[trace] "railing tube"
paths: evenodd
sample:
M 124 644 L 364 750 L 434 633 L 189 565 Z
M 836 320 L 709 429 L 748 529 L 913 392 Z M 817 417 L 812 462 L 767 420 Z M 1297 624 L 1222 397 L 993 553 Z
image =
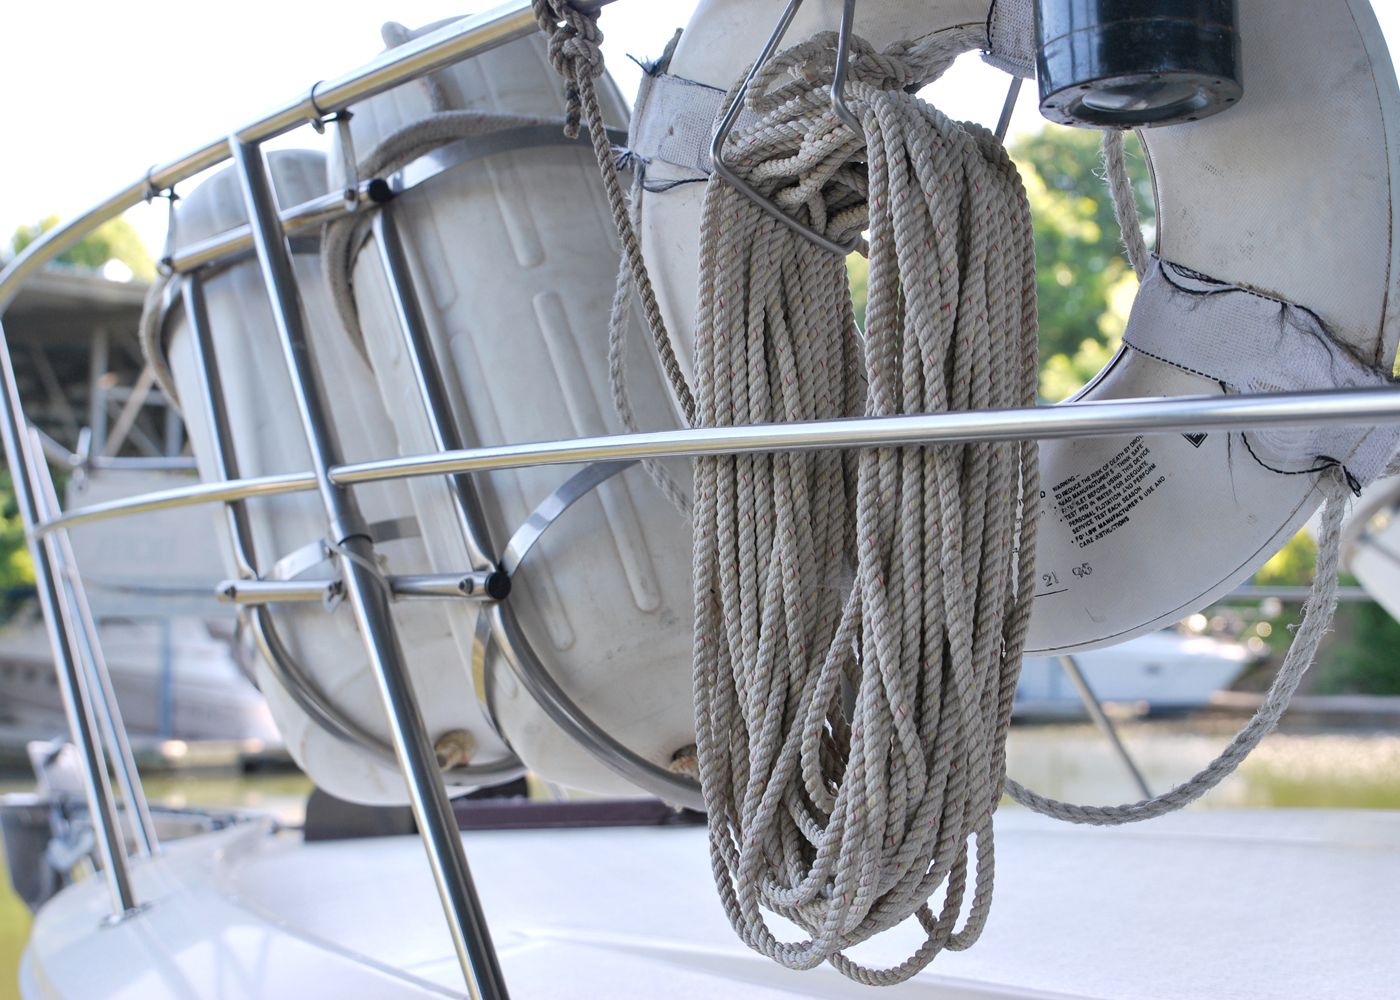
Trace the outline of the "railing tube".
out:
M 383 699 L 393 744 L 407 781 L 410 804 L 422 837 L 469 991 L 476 1000 L 504 1000 L 508 995 L 431 742 L 424 725 L 392 617 L 387 584 L 376 568 L 373 544 L 349 490 L 332 482 L 328 472 L 337 462 L 337 449 L 312 360 L 295 274 L 264 157 L 259 147 L 232 137 L 230 146 L 239 174 L 260 267 L 272 307 L 321 499 L 327 516 L 345 590 Z
M 94 685 L 91 700 L 103 734 L 129 816 L 138 854 L 145 858 L 159 853 L 159 842 L 103 651 L 95 620 L 77 566 L 77 560 L 66 532 L 55 532 L 50 536 L 56 544 L 55 574 L 62 583 L 62 592 L 74 616 L 69 632 L 70 646 L 78 652 Z M 51 474 L 42 460 L 37 430 L 31 429 L 32 447 L 29 452 L 31 479 L 35 486 L 35 497 L 42 516 L 49 517 L 60 509 Z
M 1189 431 L 1400 422 L 1400 387 L 1220 396 L 1197 396 L 1066 404 L 1042 407 L 881 417 L 846 418 L 816 422 L 684 429 L 478 447 L 440 454 L 412 455 L 339 465 L 329 470 L 332 483 L 347 485 L 435 475 L 452 475 L 539 466 L 729 454 L 771 453 L 808 450 L 916 446 L 1028 439 L 1051 440 Z M 136 513 L 316 489 L 316 479 L 311 473 L 301 472 L 205 484 L 102 503 L 72 511 L 40 527 L 40 532 Z
M 55 662 L 58 684 L 72 735 L 81 760 L 84 788 L 94 828 L 104 876 L 110 894 L 114 918 L 120 918 L 138 908 L 131 882 L 126 851 L 86 684 L 62 623 L 71 620 L 55 580 L 56 538 L 40 539 L 34 530 L 41 518 L 30 473 L 29 441 L 21 427 L 22 406 L 6 337 L 0 325 L 0 429 L 17 504 L 33 564 L 35 582 Z

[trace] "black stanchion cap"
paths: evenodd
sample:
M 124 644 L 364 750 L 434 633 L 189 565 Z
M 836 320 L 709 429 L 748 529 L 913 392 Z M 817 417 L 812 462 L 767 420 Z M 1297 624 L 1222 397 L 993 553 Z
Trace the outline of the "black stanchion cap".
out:
M 1036 0 L 1037 71 L 1042 115 L 1053 122 L 1082 127 L 1151 127 L 1194 121 L 1230 108 L 1243 96 L 1240 47 L 1235 0 Z

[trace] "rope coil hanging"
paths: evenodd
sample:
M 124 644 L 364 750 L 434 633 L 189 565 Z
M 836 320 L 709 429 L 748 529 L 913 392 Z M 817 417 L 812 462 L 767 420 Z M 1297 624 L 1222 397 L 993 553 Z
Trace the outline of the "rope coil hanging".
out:
M 738 933 L 752 947 L 795 969 L 828 962 L 862 983 L 893 983 L 910 978 L 944 949 L 970 946 L 987 918 L 994 865 L 991 822 L 1004 774 L 1004 744 L 1029 616 L 1038 467 L 1034 441 L 946 448 L 716 457 L 695 463 L 696 742 L 720 896 Z M 681 375 L 654 299 L 611 155 L 594 142 L 622 241 L 626 281 L 634 283 L 663 363 L 691 424 L 720 425 L 1034 404 L 1037 377 L 1034 262 L 1028 205 L 1016 170 L 990 132 L 951 122 L 904 90 L 940 76 L 957 54 L 983 42 L 979 32 L 951 32 L 882 52 L 855 38 L 847 100 L 866 128 L 857 136 L 834 116 L 824 90 L 834 67 L 836 36 L 823 34 L 769 62 L 755 77 L 747 100 L 759 123 L 731 139 L 733 165 L 780 205 L 838 243 L 870 229 L 870 310 L 864 339 L 856 328 L 843 260 L 816 247 L 722 183 L 710 181 L 701 238 L 701 297 L 694 392 Z M 566 0 L 536 0 L 535 10 L 560 70 L 595 136 L 602 132 L 591 94 L 598 61 L 573 52 L 601 37 Z M 916 913 L 926 930 L 925 944 L 894 970 L 865 969 L 843 951 Z M 782 943 L 767 926 L 764 909 L 793 919 L 812 936 L 806 942 Z
M 1317 576 L 1297 636 L 1259 712 L 1206 769 L 1161 796 L 1121 806 L 1088 808 L 1047 798 L 1005 778 L 1005 740 L 1031 612 L 1039 470 L 1036 444 L 1027 441 L 939 447 L 705 457 L 695 461 L 695 691 L 698 763 L 710 824 L 712 865 L 722 903 L 743 941 L 784 965 L 805 970 L 825 961 L 862 984 L 887 985 L 908 980 L 941 953 L 971 946 L 988 916 L 995 865 L 991 818 L 1003 789 L 1022 805 L 1062 820 L 1103 825 L 1139 821 L 1183 807 L 1223 780 L 1277 723 L 1331 622 L 1347 484 L 1341 467 L 1325 470 Z M 952 122 L 907 92 L 938 77 L 960 52 L 986 46 L 983 31 L 949 31 L 880 51 L 854 37 L 846 98 L 863 127 L 859 136 L 839 120 L 827 95 L 837 48 L 835 33 L 821 34 L 774 57 L 754 75 L 746 100 L 757 121 L 730 137 L 724 159 L 779 208 L 837 244 L 869 232 L 869 302 L 864 336 L 856 329 L 843 260 L 799 235 L 717 177 L 708 181 L 702 223 L 694 388 L 684 382 L 655 300 L 591 91 L 599 61 L 573 51 L 597 48 L 596 11 L 580 12 L 567 0 L 535 0 L 535 12 L 590 131 L 623 245 L 616 309 L 635 286 L 662 362 L 691 425 L 709 426 L 1036 405 L 1035 269 L 1029 210 L 1019 176 L 996 138 L 976 124 Z M 1148 258 L 1124 168 L 1121 134 L 1105 138 L 1105 166 L 1129 257 L 1140 274 Z M 914 916 L 926 935 L 911 957 L 893 968 L 868 969 L 846 950 Z M 801 942 L 779 941 L 764 913 L 786 916 L 810 936 Z
M 810 968 L 826 960 L 862 983 L 895 983 L 914 975 L 945 948 L 964 948 L 977 939 L 989 910 L 993 869 L 992 819 L 1004 775 L 1004 743 L 1029 618 L 1038 466 L 1034 442 L 704 459 L 696 461 L 696 659 L 697 742 L 720 895 L 737 931 L 751 946 L 789 967 Z M 836 242 L 869 230 L 869 311 L 863 340 L 854 322 L 843 261 L 792 231 L 727 184 L 711 180 L 703 218 L 695 369 L 700 421 L 707 426 L 1035 405 L 1037 375 L 1034 259 L 1028 206 L 1018 173 L 993 135 L 976 125 L 954 123 L 904 90 L 935 77 L 975 38 L 951 32 L 922 48 L 906 45 L 882 52 L 854 38 L 847 100 L 865 130 L 858 136 L 836 119 L 827 93 L 837 36 L 822 34 L 776 57 L 755 76 L 748 105 L 758 122 L 734 138 L 726 159 L 775 203 Z M 868 969 L 844 953 L 846 949 L 917 914 L 926 938 L 910 959 L 893 969 Z M 778 941 L 763 911 L 789 917 L 811 936 L 804 942 Z

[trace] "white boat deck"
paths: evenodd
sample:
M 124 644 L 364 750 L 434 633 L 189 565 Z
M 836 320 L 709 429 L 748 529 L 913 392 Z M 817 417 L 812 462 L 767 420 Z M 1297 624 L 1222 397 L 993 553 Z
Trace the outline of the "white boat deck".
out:
M 998 818 L 997 894 L 983 939 L 968 952 L 944 955 L 914 981 L 880 995 L 946 1000 L 989 998 L 1394 998 L 1400 978 L 1400 813 L 1315 811 L 1194 811 L 1130 829 L 1072 828 L 1009 809 Z M 40 913 L 27 959 L 25 997 L 120 998 L 420 997 L 465 995 L 420 844 L 412 837 L 303 845 L 298 836 L 251 826 L 174 844 L 162 861 L 136 864 L 136 885 L 152 908 L 116 927 L 98 928 L 106 898 L 97 879 L 68 890 Z M 465 842 L 513 998 L 869 997 L 873 993 L 824 967 L 809 973 L 788 972 L 740 945 L 715 899 L 702 827 L 471 832 Z M 871 961 L 897 962 L 909 952 L 911 938 L 895 936 L 869 944 L 856 953 Z

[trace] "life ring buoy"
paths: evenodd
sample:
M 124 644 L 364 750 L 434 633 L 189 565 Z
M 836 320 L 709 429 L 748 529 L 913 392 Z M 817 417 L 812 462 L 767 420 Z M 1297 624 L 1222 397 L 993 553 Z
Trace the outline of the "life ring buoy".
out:
M 383 745 L 379 752 L 350 744 L 313 720 L 269 658 L 257 657 L 257 678 L 291 756 L 322 788 L 339 797 L 376 805 L 406 802 L 403 779 L 389 748 L 382 704 L 353 618 L 344 607 L 329 612 L 318 604 L 290 604 L 269 612 L 290 658 L 331 709 Z M 300 426 L 291 382 L 283 367 L 281 347 L 256 262 L 243 257 L 199 276 L 239 475 L 258 475 L 306 469 L 310 460 Z M 495 734 L 474 694 L 471 655 L 474 620 L 452 603 L 418 602 L 395 609 L 427 730 L 434 739 L 459 731 L 472 734 L 472 762 L 506 779 L 522 770 L 504 742 Z M 368 365 L 342 334 L 324 285 L 314 248 L 294 240 L 294 258 L 310 338 L 322 378 L 337 391 L 327 394 L 331 415 L 348 456 L 374 457 L 392 453 L 396 445 Z M 190 320 L 176 293 L 160 305 L 158 350 L 168 363 L 203 479 L 218 479 L 212 426 Z M 323 509 L 314 494 L 291 494 L 247 504 L 257 570 L 267 577 L 278 560 L 322 541 L 327 531 Z M 186 247 L 247 222 L 236 174 L 224 170 L 175 204 L 174 249 Z M 326 193 L 326 157 L 309 151 L 282 151 L 268 157 L 280 204 L 294 206 Z M 397 481 L 358 492 L 367 521 L 392 524 L 412 510 L 406 485 Z M 431 543 L 411 527 L 379 546 L 391 573 L 421 572 Z M 222 514 L 215 521 L 231 578 L 239 574 Z M 448 787 L 464 792 L 481 783 L 447 772 Z M 169 290 L 177 293 L 190 278 L 177 277 Z M 309 577 L 322 560 L 313 554 L 307 563 Z
M 1244 98 L 1224 115 L 1140 133 L 1153 173 L 1158 210 L 1157 259 L 1145 278 L 1121 352 L 1072 402 L 1383 383 L 1393 361 L 1400 321 L 1400 241 L 1395 240 L 1400 172 L 1400 93 L 1375 17 L 1365 0 L 1289 4 L 1241 0 L 1238 10 L 1247 80 Z M 1377 476 L 1395 442 L 1390 431 L 1362 429 L 1327 435 L 1206 434 L 1052 441 L 1041 444 L 1043 499 L 1037 554 L 1038 586 L 1027 652 L 1048 653 L 1093 648 L 1150 631 L 1208 604 L 1241 583 L 1302 526 L 1321 499 L 1313 473 L 1321 462 L 1342 464 L 1359 481 Z M 730 86 L 741 77 L 784 6 L 779 1 L 702 0 L 664 71 L 646 79 L 633 121 L 634 152 L 650 162 L 642 210 L 642 245 L 679 359 L 690 359 L 702 183 L 708 160 L 708 130 Z M 891 0 L 869 0 L 858 5 L 856 30 L 876 45 L 989 24 L 987 0 L 953 0 L 917 5 Z M 837 27 L 839 3 L 804 5 L 786 36 L 793 40 Z M 1318 131 L 1308 142 L 1299 141 L 1301 124 Z M 998 0 L 1002 8 L 1024 7 L 1024 1 Z

